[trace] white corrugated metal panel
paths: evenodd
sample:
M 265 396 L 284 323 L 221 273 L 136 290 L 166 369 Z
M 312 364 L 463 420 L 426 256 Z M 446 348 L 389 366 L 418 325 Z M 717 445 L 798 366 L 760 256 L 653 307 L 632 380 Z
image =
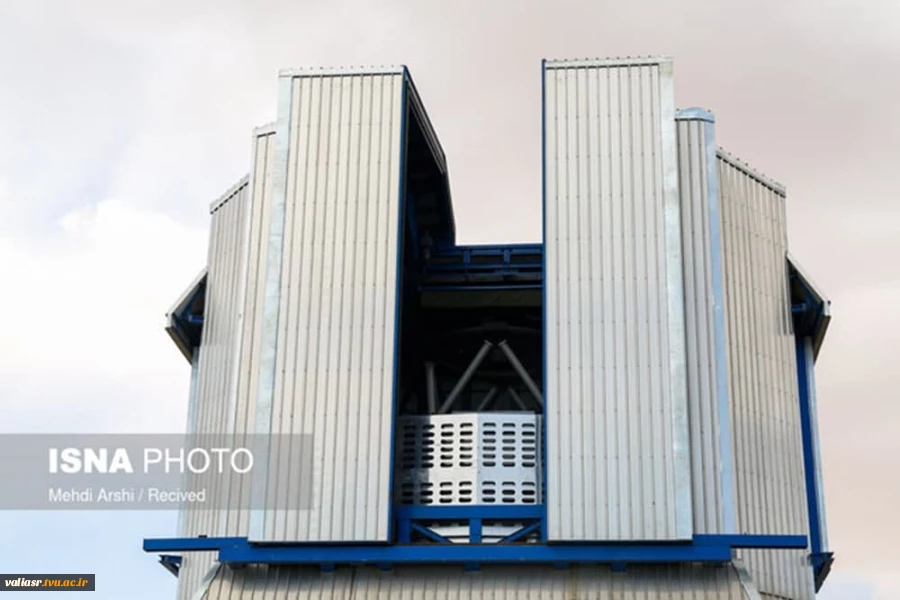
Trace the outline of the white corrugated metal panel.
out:
M 643 59 L 632 64 L 549 62 L 545 64 L 544 115 L 545 377 L 549 539 L 554 540 L 656 540 L 689 538 L 693 534 L 686 387 L 682 265 L 676 133 L 671 61 Z
M 666 567 L 632 567 L 625 573 L 613 573 L 608 568 L 590 567 L 556 570 L 544 567 L 493 567 L 467 573 L 458 567 L 399 568 L 385 574 L 371 567 L 341 569 L 331 574 L 322 574 L 318 568 L 255 567 L 234 571 L 224 568 L 213 582 L 205 600 L 382 600 L 416 600 L 435 598 L 447 600 L 644 600 L 651 597 L 657 600 L 748 600 L 733 566 L 716 567 L 687 565 Z
M 216 558 L 216 553 L 187 553 L 183 558 L 178 580 L 178 600 L 189 600 L 195 591 L 200 586 L 204 570 L 214 563 Z M 199 403 L 198 401 L 200 349 L 196 349 L 193 353 L 188 411 L 187 434 L 192 435 L 197 431 Z M 183 537 L 189 537 L 194 535 L 204 516 L 195 512 L 182 510 L 179 514 L 178 523 L 178 536 Z M 190 489 L 195 483 L 190 475 L 184 478 L 186 489 Z
M 191 434 L 224 436 L 229 430 L 233 408 L 241 298 L 239 291 L 242 287 L 245 274 L 244 263 L 244 241 L 247 222 L 249 189 L 246 177 L 211 205 L 211 221 L 204 317 L 194 404 L 189 410 L 192 415 Z M 201 553 L 186 557 L 180 576 L 179 598 L 188 600 L 215 559 L 215 553 Z M 190 510 L 184 516 L 185 535 L 192 537 L 203 535 L 215 536 L 223 534 L 223 512 L 216 510 Z M 186 484 L 193 489 L 207 489 L 210 505 L 223 505 L 226 492 L 223 479 L 210 474 L 193 476 Z
M 760 175 L 726 153 L 719 150 L 719 179 L 722 210 L 727 332 L 731 406 L 733 426 L 738 533 L 763 534 L 808 534 L 796 363 L 786 262 L 785 188 Z M 752 550 L 740 552 L 761 591 L 797 600 L 814 598 L 812 573 L 804 551 Z
M 282 77 L 275 149 L 271 216 L 261 344 L 257 432 L 313 435 L 312 475 L 272 463 L 254 474 L 254 502 L 283 505 L 303 488 L 312 492 L 311 510 L 258 510 L 251 516 L 251 538 L 270 541 L 387 541 L 389 536 L 393 402 L 398 271 L 398 232 L 405 89 L 402 69 L 385 74 L 289 74 Z
M 254 129 L 252 158 L 253 162 L 248 188 L 248 219 L 242 245 L 245 255 L 243 261 L 245 278 L 239 292 L 242 302 L 239 308 L 239 334 L 237 340 L 238 361 L 233 382 L 235 389 L 225 431 L 235 436 L 234 445 L 243 447 L 247 436 L 256 433 L 256 408 L 260 355 L 260 331 L 265 290 L 263 284 L 266 273 L 267 244 L 272 196 L 271 197 L 275 140 L 275 129 L 273 124 Z M 222 518 L 223 536 L 243 536 L 248 534 L 250 511 L 244 507 L 250 506 L 251 488 L 249 481 L 243 479 L 239 482 L 228 482 L 231 495 Z
M 678 112 L 678 149 L 685 293 L 685 325 L 687 349 L 687 383 L 690 423 L 690 441 L 693 491 L 694 525 L 697 533 L 734 533 L 734 514 L 733 464 L 729 412 L 722 262 L 714 119 L 708 111 L 691 109 Z

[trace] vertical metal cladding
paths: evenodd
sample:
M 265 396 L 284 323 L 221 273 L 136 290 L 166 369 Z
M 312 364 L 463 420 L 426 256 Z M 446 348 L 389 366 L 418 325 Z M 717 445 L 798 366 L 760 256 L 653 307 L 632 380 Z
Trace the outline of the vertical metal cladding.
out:
M 612 61 L 546 62 L 544 76 L 544 157 L 545 339 L 548 538 L 552 540 L 648 540 L 687 539 L 693 534 L 686 387 L 681 234 L 672 63 L 667 59 Z
M 403 68 L 346 72 L 323 71 L 282 73 L 274 166 L 271 215 L 261 336 L 260 374 L 256 424 L 258 433 L 313 435 L 312 474 L 269 460 L 266 476 L 254 481 L 254 503 L 284 506 L 287 498 L 305 492 L 312 498 L 310 510 L 258 510 L 251 517 L 250 535 L 253 540 L 315 542 L 388 541 L 389 533 L 394 370 L 398 271 L 398 249 L 405 80 Z
M 208 257 L 208 271 L 203 330 L 201 339 L 194 405 L 189 409 L 192 415 L 192 435 L 224 437 L 229 430 L 233 408 L 233 391 L 237 362 L 236 344 L 240 323 L 241 290 L 244 277 L 244 233 L 247 225 L 249 191 L 247 178 L 244 178 L 211 206 L 211 224 Z M 224 503 L 228 491 L 222 478 L 211 474 L 193 475 L 187 485 L 194 489 L 206 489 L 213 509 L 191 509 L 183 517 L 185 535 L 191 537 L 223 535 L 223 512 L 217 509 Z M 200 584 L 203 577 L 215 561 L 215 553 L 193 553 L 185 557 L 179 579 L 179 599 L 188 600 Z
M 567 600 L 575 597 L 581 600 L 643 600 L 650 597 L 659 600 L 746 600 L 747 596 L 733 565 L 717 567 L 687 565 L 683 566 L 630 567 L 626 573 L 614 573 L 603 567 L 577 567 L 561 571 L 548 568 L 486 567 L 476 573 L 464 573 L 457 567 L 431 567 L 397 568 L 387 574 L 372 568 L 350 568 L 323 575 L 318 568 L 250 567 L 236 572 L 225 568 L 213 581 L 205 600 L 248 600 L 262 598 L 269 600 L 330 600 L 336 598 L 344 600 L 419 600 L 423 598 L 440 598 L 446 600 Z
M 239 314 L 240 325 L 236 342 L 237 361 L 233 381 L 235 388 L 226 431 L 235 436 L 235 446 L 243 446 L 247 435 L 255 435 L 256 403 L 260 357 L 260 327 L 262 316 L 264 293 L 262 282 L 266 276 L 267 244 L 270 215 L 275 141 L 275 125 L 267 125 L 254 129 L 251 173 L 249 183 L 247 231 L 243 235 L 241 246 L 245 254 L 245 280 L 239 292 L 242 299 Z M 251 490 L 250 482 L 245 478 L 229 485 L 229 497 L 223 516 L 224 536 L 246 536 L 249 530 Z
M 722 150 L 718 151 L 718 170 L 721 193 L 727 332 L 731 407 L 734 438 L 738 533 L 767 534 L 808 534 L 795 349 L 792 327 L 786 257 L 785 191 L 780 185 L 766 179 Z M 761 592 L 798 600 L 814 598 L 812 573 L 805 551 L 749 550 L 740 553 Z
M 687 355 L 687 383 L 689 414 L 694 526 L 697 533 L 734 533 L 734 507 L 733 468 L 730 415 L 728 399 L 727 358 L 725 352 L 724 286 L 722 272 L 721 220 L 719 208 L 717 166 L 713 114 L 700 109 L 688 109 L 677 113 L 679 179 L 681 206 L 685 300 L 685 324 Z

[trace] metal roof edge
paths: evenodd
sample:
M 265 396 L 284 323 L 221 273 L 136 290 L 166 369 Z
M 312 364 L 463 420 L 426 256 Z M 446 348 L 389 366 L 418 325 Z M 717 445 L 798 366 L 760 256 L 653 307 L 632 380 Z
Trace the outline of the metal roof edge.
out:
M 781 183 L 765 175 L 759 171 L 753 168 L 747 163 L 721 147 L 717 147 L 717 157 L 725 162 L 749 176 L 770 189 L 782 197 L 786 197 L 786 187 Z
M 562 59 L 544 59 L 544 69 L 582 68 L 591 67 L 613 67 L 642 66 L 670 64 L 674 61 L 671 56 L 649 56 L 647 57 L 626 57 L 604 58 Z
M 815 283 L 790 252 L 787 252 L 787 258 L 790 264 L 797 274 L 812 293 L 816 296 L 818 301 L 830 303 L 826 295 L 822 292 L 822 288 Z
M 689 108 L 676 110 L 676 120 L 692 120 L 703 121 L 711 123 L 715 123 L 715 116 L 712 111 L 697 107 L 691 107 Z
M 270 135 L 276 133 L 276 128 L 277 122 L 273 121 L 256 127 L 253 130 L 253 137 L 259 137 L 265 135 Z
M 819 286 L 816 285 L 803 269 L 790 252 L 787 252 L 787 259 L 790 267 L 795 273 L 800 280 L 801 284 L 809 291 L 815 301 L 821 304 L 821 319 L 818 323 L 812 339 L 814 359 L 818 357 L 819 352 L 824 341 L 831 320 L 830 301 Z
M 445 176 L 448 175 L 447 170 L 448 170 L 445 153 L 429 116 L 408 67 L 403 67 L 403 72 L 407 82 L 408 88 L 408 98 L 412 105 L 417 110 L 417 115 L 421 117 L 420 125 L 429 143 L 434 145 L 434 150 L 440 154 L 436 157 L 440 162 L 439 166 L 444 172 Z
M 234 184 L 224 193 L 211 203 L 209 210 L 210 214 L 214 213 L 238 193 L 241 189 L 249 184 L 249 173 L 241 178 L 238 182 Z
M 382 66 L 360 66 L 338 67 L 310 67 L 288 68 L 279 70 L 278 74 L 279 78 L 302 77 L 338 76 L 357 75 L 402 75 L 406 67 L 403 65 L 386 65 Z
M 407 94 L 407 102 L 414 113 L 425 137 L 427 142 L 431 149 L 439 168 L 442 172 L 446 191 L 448 217 L 450 221 L 449 225 L 451 232 L 451 236 L 455 242 L 456 230 L 455 214 L 449 176 L 449 168 L 444 150 L 416 86 L 410 70 L 404 66 L 403 70 Z

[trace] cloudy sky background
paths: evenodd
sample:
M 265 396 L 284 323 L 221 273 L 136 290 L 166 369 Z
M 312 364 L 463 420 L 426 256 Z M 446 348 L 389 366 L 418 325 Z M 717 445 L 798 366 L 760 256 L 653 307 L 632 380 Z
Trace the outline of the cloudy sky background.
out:
M 0 315 L 0 432 L 178 432 L 185 424 L 189 367 L 162 330 L 164 312 L 205 263 L 209 203 L 248 170 L 252 127 L 275 119 L 277 69 L 284 67 L 404 63 L 409 66 L 448 156 L 459 235 L 462 242 L 533 241 L 540 238 L 540 59 L 545 58 L 666 54 L 675 57 L 677 105 L 710 107 L 716 114 L 718 143 L 787 185 L 791 251 L 833 301 L 834 321 L 817 367 L 829 536 L 838 561 L 821 598 L 828 600 L 894 600 L 900 597 L 896 542 L 900 538 L 899 419 L 895 350 L 900 344 L 900 209 L 895 182 L 900 149 L 900 5 L 895 0 L 718 2 L 426 1 L 363 2 L 27 0 L 0 3 Z M 140 550 L 142 538 L 174 534 L 175 516 L 168 513 L 0 513 L 0 572 L 97 572 L 102 598 L 119 599 L 126 584 L 134 600 L 174 598 L 174 579 Z

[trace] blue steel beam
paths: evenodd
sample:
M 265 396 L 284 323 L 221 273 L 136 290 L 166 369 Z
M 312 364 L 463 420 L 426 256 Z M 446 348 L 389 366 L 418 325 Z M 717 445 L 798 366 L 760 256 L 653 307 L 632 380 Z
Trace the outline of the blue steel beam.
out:
M 447 285 L 440 285 L 436 284 L 420 286 L 420 291 L 427 292 L 469 291 L 505 291 L 528 290 L 541 290 L 543 285 L 541 283 L 529 284 L 488 284 L 473 283 L 464 285 L 457 284 Z
M 747 535 L 697 535 L 688 543 L 630 543 L 562 545 L 525 544 L 517 545 L 481 544 L 410 544 L 386 546 L 298 545 L 266 545 L 252 544 L 245 538 L 185 538 L 144 540 L 144 550 L 148 552 L 184 551 L 218 551 L 220 562 L 231 564 L 393 565 L 398 564 L 567 564 L 571 563 L 614 564 L 685 563 L 689 562 L 722 563 L 731 561 L 734 548 L 807 548 L 807 536 Z
M 467 506 L 401 505 L 396 507 L 395 514 L 400 519 L 438 521 L 461 521 L 475 518 L 486 520 L 516 521 L 526 519 L 536 519 L 541 517 L 541 504 L 531 505 L 471 505 Z
M 219 553 L 219 561 L 230 564 L 319 564 L 326 563 L 356 565 L 371 564 L 498 564 L 609 563 L 613 562 L 646 564 L 690 562 L 725 563 L 732 559 L 732 549 L 727 546 L 615 546 L 568 546 L 467 544 L 389 546 L 373 548 L 321 546 L 317 547 L 265 547 L 248 545 L 236 548 L 223 548 Z

